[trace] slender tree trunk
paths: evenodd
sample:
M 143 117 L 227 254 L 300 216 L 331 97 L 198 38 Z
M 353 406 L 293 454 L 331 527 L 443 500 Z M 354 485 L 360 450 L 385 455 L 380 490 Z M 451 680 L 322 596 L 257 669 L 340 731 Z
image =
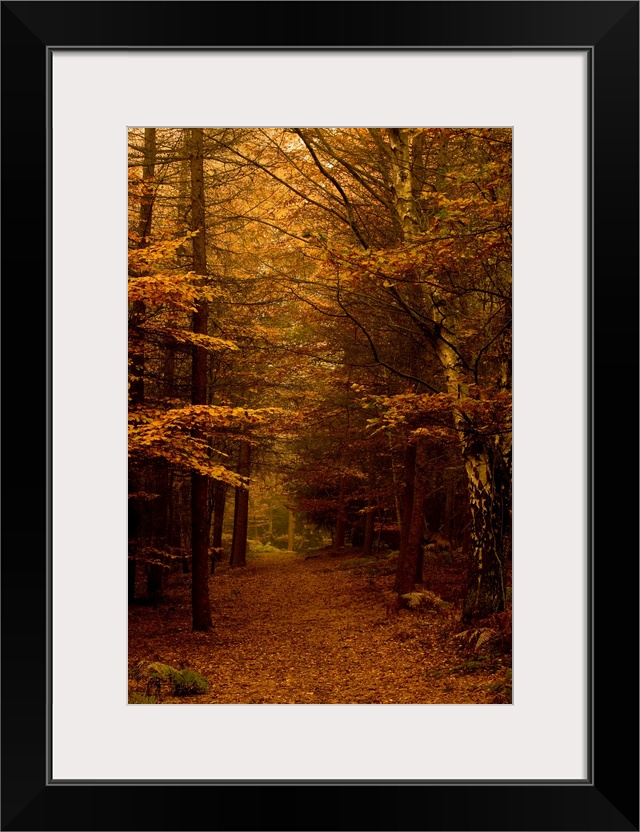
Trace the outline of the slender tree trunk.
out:
M 145 128 L 142 179 L 142 189 L 138 227 L 138 248 L 148 247 L 153 217 L 156 146 L 156 128 Z M 146 307 L 144 301 L 136 300 L 132 305 L 130 326 L 132 335 L 131 358 L 130 407 L 137 408 L 144 404 L 145 392 L 145 361 L 144 338 L 140 328 L 146 317 Z M 142 490 L 143 473 L 139 467 L 131 466 L 129 472 L 129 493 L 135 496 L 129 498 L 129 528 L 128 597 L 130 602 L 135 601 L 135 591 L 137 567 L 137 553 L 140 547 L 140 536 L 142 532 L 142 511 L 139 494 Z
M 222 558 L 222 539 L 224 518 L 224 514 L 226 502 L 227 487 L 225 483 L 216 480 L 214 487 L 214 498 L 213 502 L 214 506 L 213 527 L 212 548 L 213 552 L 211 562 L 211 572 L 213 573 L 215 569 L 215 560 L 220 561 Z
M 373 551 L 374 531 L 374 523 L 376 510 L 374 504 L 374 495 L 376 484 L 374 472 L 374 461 L 372 457 L 369 462 L 368 487 L 368 493 L 366 510 L 363 542 L 361 556 L 366 557 L 371 556 Z
M 413 452 L 408 458 L 407 462 L 408 474 L 412 475 L 413 487 L 407 490 L 409 494 L 405 493 L 405 513 L 403 519 L 403 532 L 394 590 L 400 595 L 410 592 L 414 589 L 422 539 L 423 525 L 423 509 L 426 490 L 426 470 L 427 462 L 426 443 L 422 440 L 418 440 L 416 444 L 412 446 Z
M 443 535 L 448 542 L 452 542 L 452 527 L 453 511 L 455 487 L 455 480 L 450 469 L 446 469 L 444 473 L 444 483 L 446 490 L 446 495 L 444 511 L 443 530 Z
M 236 544 L 238 523 L 239 499 L 240 495 L 240 490 L 237 486 L 234 491 L 234 512 L 233 517 L 232 538 L 231 547 L 229 555 L 229 565 L 233 565 L 234 552 L 236 548 Z
M 136 598 L 135 588 L 136 584 L 137 564 L 136 557 L 138 549 L 140 528 L 140 511 L 136 493 L 132 489 L 140 486 L 139 478 L 135 476 L 130 467 L 129 476 L 129 485 L 130 495 L 128 499 L 128 547 L 129 551 L 128 560 L 128 602 L 133 603 Z
M 170 472 L 168 463 L 162 459 L 157 459 L 151 469 L 154 483 L 152 487 L 154 492 L 159 495 L 153 504 L 150 540 L 154 548 L 161 551 L 166 551 L 168 544 L 168 533 L 170 490 Z M 161 563 L 147 563 L 147 594 L 155 610 L 159 601 L 163 596 L 167 570 L 166 561 L 163 557 Z
M 209 567 L 208 560 L 209 529 L 208 518 L 208 477 L 194 471 L 191 476 L 192 622 L 194 631 L 207 631 L 212 627 L 208 582 Z M 190 130 L 191 210 L 192 230 L 197 232 L 193 240 L 193 268 L 196 275 L 206 279 L 207 269 L 205 227 L 205 209 L 203 151 L 203 130 L 199 128 Z M 203 405 L 207 403 L 207 352 L 203 347 L 192 346 L 192 405 Z M 192 329 L 194 333 L 207 334 L 208 326 L 208 309 L 206 301 L 200 300 L 193 316 Z M 193 437 L 201 442 L 204 438 L 200 430 L 194 430 Z
M 246 556 L 248 525 L 249 505 L 249 488 L 236 488 L 236 502 L 237 510 L 235 524 L 231 564 L 234 567 L 246 567 Z M 248 440 L 243 440 L 240 445 L 240 452 L 238 474 L 249 479 L 251 467 L 251 446 Z
M 408 544 L 414 501 L 414 491 L 416 460 L 416 444 L 410 444 L 406 446 L 405 454 L 404 477 L 405 482 L 402 500 L 402 513 L 400 545 L 394 590 L 399 593 L 406 582 L 404 575 L 408 551 Z M 403 593 L 409 590 L 402 589 Z
M 156 128 L 145 128 L 143 157 L 142 188 L 138 226 L 138 248 L 143 249 L 149 245 L 153 219 L 155 166 L 156 152 Z M 145 318 L 146 314 L 146 307 L 143 300 L 135 300 L 132 305 L 132 330 L 136 337 L 136 348 L 133 352 L 132 358 L 130 391 L 132 404 L 142 404 L 144 400 L 144 384 L 145 362 L 144 339 L 138 328 Z
M 389 452 L 390 464 L 393 486 L 394 503 L 397 523 L 400 531 L 402 530 L 402 514 L 398 497 L 399 487 L 398 489 L 395 467 L 393 449 L 391 443 L 391 437 L 389 432 L 387 432 L 387 436 L 389 445 Z
M 167 540 L 170 551 L 175 555 L 175 550 L 181 547 L 179 523 L 179 512 L 178 508 L 179 496 L 179 490 L 176 486 L 174 473 L 170 467 L 169 472 L 167 518 Z
M 163 565 L 151 562 L 146 562 L 147 574 L 147 596 L 152 605 L 153 609 L 157 609 L 159 600 L 162 598 L 163 572 Z
M 347 521 L 345 507 L 341 504 L 338 509 L 335 531 L 335 543 L 334 541 L 335 548 L 341 548 L 345 546 L 346 529 Z
M 374 532 L 375 510 L 374 506 L 369 506 L 366 516 L 365 521 L 364 538 L 363 542 L 362 555 L 364 557 L 370 557 L 373 552 Z
M 289 509 L 288 526 L 288 551 L 294 552 L 294 516 L 293 512 Z
M 423 542 L 425 537 L 426 527 L 424 512 L 424 498 L 423 500 L 423 506 L 421 511 L 422 521 L 420 539 L 418 543 L 418 547 L 415 577 L 414 576 L 415 583 L 422 583 L 424 579 L 424 547 Z
M 347 520 L 347 513 L 345 499 L 345 490 L 344 477 L 341 477 L 339 490 L 337 516 L 335 530 L 335 535 L 334 544 L 335 548 L 340 548 L 344 547 L 345 543 Z

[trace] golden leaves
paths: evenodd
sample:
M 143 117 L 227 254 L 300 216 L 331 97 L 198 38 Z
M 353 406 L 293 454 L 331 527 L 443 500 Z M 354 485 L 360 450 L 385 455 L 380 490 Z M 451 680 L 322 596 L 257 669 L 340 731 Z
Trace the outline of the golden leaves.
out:
M 173 340 L 178 343 L 189 344 L 203 348 L 209 351 L 215 352 L 226 349 L 236 351 L 240 350 L 236 343 L 230 340 L 182 329 L 171 327 L 147 323 L 142 326 L 145 331 L 157 333 L 165 336 Z
M 412 435 L 446 440 L 454 438 L 461 428 L 460 418 L 454 419 L 456 413 L 461 416 L 470 431 L 487 436 L 508 432 L 511 427 L 511 393 L 506 391 L 497 391 L 469 383 L 466 395 L 460 396 L 444 393 L 413 394 L 409 393 L 393 396 L 363 397 L 362 406 L 378 411 L 378 415 L 367 421 L 374 434 L 387 429 L 397 429 L 402 426 L 409 428 Z
M 246 486 L 246 480 L 220 463 L 214 457 L 227 455 L 215 447 L 215 440 L 224 436 L 236 440 L 247 439 L 247 432 L 268 424 L 282 414 L 280 408 L 265 408 L 258 410 L 249 410 L 244 408 L 208 405 L 194 405 L 165 411 L 146 409 L 131 409 L 129 415 L 129 456 L 160 457 L 171 463 L 234 486 Z
M 222 296 L 222 290 L 209 283 L 203 283 L 202 278 L 196 275 L 193 271 L 185 272 L 174 271 L 156 272 L 139 276 L 133 275 L 129 276 L 128 298 L 131 303 L 140 301 L 151 307 L 160 307 L 169 306 L 184 312 L 195 312 L 199 301 L 211 301 Z

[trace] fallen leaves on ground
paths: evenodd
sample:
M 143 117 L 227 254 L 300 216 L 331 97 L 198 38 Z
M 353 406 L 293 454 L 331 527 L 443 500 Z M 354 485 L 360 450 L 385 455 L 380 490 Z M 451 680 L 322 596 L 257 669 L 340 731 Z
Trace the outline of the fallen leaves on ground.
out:
M 205 633 L 191 631 L 190 575 L 172 573 L 163 600 L 156 609 L 141 605 L 131 605 L 129 623 L 129 663 L 160 661 L 175 668 L 187 668 L 205 676 L 211 686 L 206 694 L 197 696 L 166 697 L 162 703 L 309 704 L 479 704 L 505 701 L 503 690 L 508 683 L 509 659 L 498 657 L 489 660 L 465 658 L 453 637 L 456 627 L 456 609 L 415 611 L 395 608 L 392 602 L 393 570 L 379 567 L 379 562 L 325 550 L 310 557 L 299 553 L 272 552 L 250 556 L 246 568 L 234 569 L 220 564 L 209 581 L 214 629 Z

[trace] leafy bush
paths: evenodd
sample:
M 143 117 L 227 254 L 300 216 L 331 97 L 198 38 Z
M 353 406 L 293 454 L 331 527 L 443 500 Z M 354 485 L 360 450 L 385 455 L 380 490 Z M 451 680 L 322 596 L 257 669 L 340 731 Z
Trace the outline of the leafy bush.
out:
M 394 551 L 387 551 L 389 552 L 380 553 L 367 557 L 360 556 L 348 558 L 341 563 L 339 568 L 342 570 L 353 570 L 362 574 L 373 577 L 389 575 L 394 574 L 396 570 L 397 558 L 398 553 Z

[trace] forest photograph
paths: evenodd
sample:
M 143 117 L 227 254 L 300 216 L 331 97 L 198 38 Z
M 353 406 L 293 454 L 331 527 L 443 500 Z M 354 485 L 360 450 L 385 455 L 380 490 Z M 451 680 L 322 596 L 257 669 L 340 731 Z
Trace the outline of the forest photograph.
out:
M 129 704 L 512 704 L 512 130 L 504 127 L 183 127 L 128 128 L 128 698 Z

